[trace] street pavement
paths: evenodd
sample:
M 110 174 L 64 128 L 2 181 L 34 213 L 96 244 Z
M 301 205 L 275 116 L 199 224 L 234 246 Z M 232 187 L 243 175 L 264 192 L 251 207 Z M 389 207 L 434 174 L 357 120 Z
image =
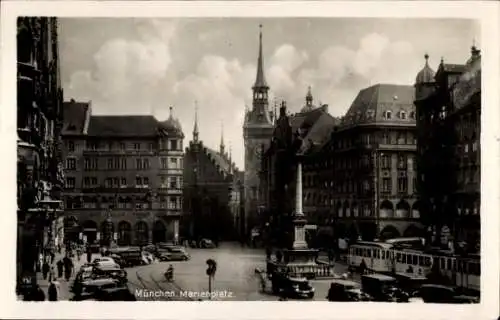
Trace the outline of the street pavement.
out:
M 242 247 L 238 244 L 228 243 L 221 243 L 218 249 L 187 249 L 191 256 L 191 260 L 175 262 L 160 262 L 128 271 L 131 290 L 142 287 L 155 291 L 165 291 L 161 297 L 138 298 L 138 300 L 160 301 L 165 300 L 208 300 L 207 296 L 200 296 L 200 294 L 208 292 L 209 285 L 206 273 L 207 266 L 206 260 L 211 258 L 217 262 L 217 270 L 212 285 L 212 292 L 216 295 L 211 300 L 236 301 L 277 301 L 279 297 L 271 294 L 269 284 L 266 292 L 262 292 L 260 275 L 255 272 L 256 267 L 265 270 L 266 266 L 264 249 L 257 249 Z M 314 300 L 324 301 L 326 297 L 331 281 L 327 280 L 311 280 L 311 284 L 315 289 L 315 295 Z M 174 268 L 174 283 L 169 283 L 164 280 L 164 274 L 170 263 Z M 347 267 L 342 264 L 335 264 L 335 272 L 341 274 L 347 272 Z M 185 295 L 181 297 L 181 289 Z

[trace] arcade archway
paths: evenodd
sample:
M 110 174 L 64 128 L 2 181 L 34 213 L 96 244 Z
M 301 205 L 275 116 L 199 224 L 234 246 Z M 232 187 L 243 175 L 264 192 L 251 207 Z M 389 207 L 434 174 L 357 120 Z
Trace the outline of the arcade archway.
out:
M 166 233 L 166 229 L 165 225 L 162 221 L 158 220 L 156 220 L 153 226 L 153 243 L 157 243 L 166 242 L 167 240 Z
M 117 241 L 120 246 L 130 245 L 132 241 L 132 228 L 130 223 L 125 221 L 121 221 L 118 225 L 118 237 Z
M 143 221 L 138 221 L 135 227 L 136 235 L 136 239 L 137 245 L 147 245 L 148 243 L 149 237 L 148 232 L 149 232 L 147 223 Z
M 400 234 L 396 227 L 395 227 L 391 225 L 387 225 L 380 233 L 380 240 L 386 240 L 400 237 Z
M 85 238 L 87 243 L 92 244 L 96 243 L 97 239 L 98 226 L 96 222 L 91 220 L 88 220 L 82 223 L 82 229 L 84 237 Z

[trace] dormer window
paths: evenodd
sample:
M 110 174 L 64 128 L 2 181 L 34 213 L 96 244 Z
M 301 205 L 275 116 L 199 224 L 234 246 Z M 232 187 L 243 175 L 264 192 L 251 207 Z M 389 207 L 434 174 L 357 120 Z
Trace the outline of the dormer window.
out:
M 415 119 L 416 117 L 415 116 L 415 112 L 413 111 L 411 112 L 410 113 L 410 119 Z
M 392 119 L 392 111 L 388 110 L 384 112 L 384 118 L 388 120 Z
M 373 109 L 369 109 L 368 111 L 367 109 L 366 115 L 367 113 L 367 118 L 370 119 L 374 117 L 374 113 L 375 113 Z
M 400 111 L 399 114 L 400 119 L 405 120 L 407 119 L 407 115 L 405 111 Z

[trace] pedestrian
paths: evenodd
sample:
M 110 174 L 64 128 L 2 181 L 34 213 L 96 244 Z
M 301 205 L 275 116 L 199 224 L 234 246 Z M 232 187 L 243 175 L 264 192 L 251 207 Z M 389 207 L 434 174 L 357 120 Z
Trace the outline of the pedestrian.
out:
M 48 289 L 48 300 L 51 301 L 58 301 L 58 292 L 57 288 L 56 283 L 55 281 L 51 281 L 51 282 Z
M 332 249 L 329 249 L 328 252 L 328 259 L 330 264 L 332 264 L 332 263 L 334 259 L 334 253 Z
M 82 251 L 80 247 L 78 247 L 76 251 L 77 253 L 77 260 L 80 261 L 81 259 Z
M 55 260 L 55 254 L 54 250 L 51 250 L 50 253 L 50 258 L 51 260 L 50 259 L 51 262 L 49 263 L 53 264 Z
M 49 271 L 50 271 L 50 267 L 47 261 L 44 261 L 42 267 L 42 272 L 44 281 L 45 280 L 47 279 Z
M 91 263 L 92 257 L 92 252 L 90 246 L 87 250 L 87 263 Z
M 72 260 L 68 257 L 65 257 L 64 260 L 64 269 L 65 277 L 66 281 L 69 281 L 72 274 L 73 268 L 73 264 Z
M 365 272 L 367 267 L 364 259 L 363 259 L 360 265 L 360 274 L 363 274 L 361 275 L 365 274 Z
M 58 278 L 62 278 L 63 276 L 63 271 L 64 263 L 61 258 L 57 263 L 56 265 L 57 267 L 57 272 Z
M 45 294 L 44 292 L 39 285 L 36 285 L 35 289 L 34 290 L 33 300 L 36 301 L 45 301 Z

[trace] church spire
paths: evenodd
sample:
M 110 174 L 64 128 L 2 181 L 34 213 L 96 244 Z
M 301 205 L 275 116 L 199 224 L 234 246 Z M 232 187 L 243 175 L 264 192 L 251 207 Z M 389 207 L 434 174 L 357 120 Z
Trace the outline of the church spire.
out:
M 311 90 L 311 85 L 310 87 L 309 85 L 308 90 L 306 97 L 306 105 L 310 107 L 312 106 L 313 98 Z
M 198 108 L 197 101 L 195 101 L 195 119 L 193 133 L 193 140 L 194 142 L 198 142 L 199 137 L 198 122 Z
M 260 30 L 259 35 L 259 51 L 257 67 L 256 82 L 255 80 L 254 88 L 268 88 L 267 82 L 266 82 L 264 74 L 262 47 L 262 25 L 263 24 L 259 25 Z
M 220 150 L 220 154 L 223 155 L 225 154 L 224 136 L 224 130 L 223 123 L 221 120 L 221 133 Z

